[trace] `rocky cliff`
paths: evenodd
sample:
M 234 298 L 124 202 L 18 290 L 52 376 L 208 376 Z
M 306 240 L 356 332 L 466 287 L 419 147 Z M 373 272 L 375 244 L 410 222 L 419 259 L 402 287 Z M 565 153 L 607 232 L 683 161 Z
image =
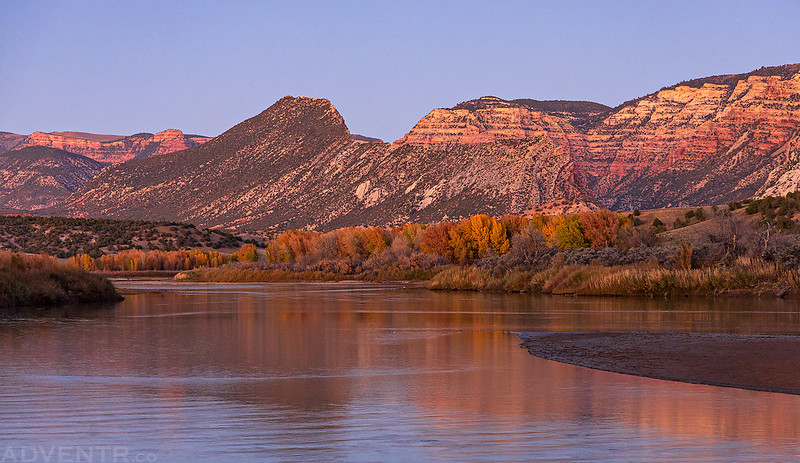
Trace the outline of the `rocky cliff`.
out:
M 393 148 L 409 145 L 425 147 L 439 150 L 462 145 L 483 145 L 505 140 L 519 140 L 545 137 L 558 146 L 569 152 L 586 148 L 585 136 L 572 125 L 567 111 L 552 111 L 559 115 L 533 109 L 532 104 L 523 104 L 524 100 L 508 101 L 489 96 L 459 104 L 449 109 L 435 109 L 418 122 L 410 132 L 393 144 Z M 599 105 L 599 111 L 591 115 L 603 114 L 608 108 Z M 535 103 L 541 103 L 534 100 L 526 100 Z M 571 119 L 578 120 L 577 115 Z
M 751 197 L 772 187 L 769 183 L 777 181 L 779 171 L 792 170 L 785 154 L 789 149 L 788 144 L 800 127 L 800 64 L 764 69 L 749 74 L 718 76 L 690 81 L 668 88 L 621 106 L 587 131 L 588 152 L 576 153 L 576 162 L 600 200 L 607 205 L 620 208 L 710 204 Z
M 197 146 L 207 141 L 208 137 L 193 135 L 185 135 L 180 130 L 170 129 L 156 134 L 142 133 L 129 136 L 102 135 L 77 132 L 55 132 L 49 133 L 35 132 L 28 136 L 5 133 L 0 133 L 0 153 L 14 149 L 18 149 L 30 146 L 42 146 L 60 149 L 85 156 L 99 162 L 106 163 L 117 163 L 136 158 L 165 154 Z
M 578 197 L 583 193 L 568 151 L 543 131 L 483 144 L 426 145 L 409 143 L 392 145 L 353 139 L 337 110 L 325 99 L 285 97 L 262 113 L 238 125 L 204 145 L 173 154 L 132 161 L 109 168 L 70 197 L 64 212 L 89 216 L 185 220 L 204 225 L 220 225 L 245 229 L 309 227 L 321 229 L 354 224 L 399 224 L 409 220 L 430 221 L 478 212 L 500 213 L 525 210 L 537 204 L 561 197 Z
M 63 200 L 96 175 L 103 168 L 102 164 L 83 156 L 57 149 L 45 147 L 28 147 L 0 154 L 0 209 L 14 209 L 22 211 L 33 211 L 52 206 Z

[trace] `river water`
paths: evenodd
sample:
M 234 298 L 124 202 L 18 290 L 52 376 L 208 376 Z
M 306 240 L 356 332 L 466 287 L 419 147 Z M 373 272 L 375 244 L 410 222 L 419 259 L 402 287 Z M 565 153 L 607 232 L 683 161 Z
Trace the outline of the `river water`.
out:
M 598 299 L 445 292 L 351 283 L 235 284 L 214 285 L 162 282 L 118 282 L 119 286 L 151 291 L 127 296 L 125 301 L 111 308 L 69 308 L 38 313 L 22 312 L 0 319 L 0 461 L 133 461 L 193 462 L 198 461 L 603 461 L 790 461 L 799 459 L 800 396 L 677 383 L 597 371 L 535 358 L 519 347 L 518 331 L 663 331 L 800 334 L 800 304 L 794 301 L 733 299 L 697 300 Z

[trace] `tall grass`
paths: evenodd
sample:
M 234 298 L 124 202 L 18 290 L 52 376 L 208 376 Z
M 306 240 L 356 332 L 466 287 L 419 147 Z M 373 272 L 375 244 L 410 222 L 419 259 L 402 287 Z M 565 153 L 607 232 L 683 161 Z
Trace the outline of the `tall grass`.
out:
M 85 272 L 46 256 L 0 252 L 0 307 L 41 306 L 75 303 L 104 302 L 118 301 L 122 299 L 112 284 L 105 278 Z
M 754 259 L 741 258 L 728 267 L 715 267 L 698 269 L 670 268 L 654 264 L 642 264 L 622 266 L 582 265 L 571 265 L 549 268 L 541 272 L 521 271 L 510 271 L 495 275 L 473 266 L 452 266 L 434 276 L 427 285 L 429 289 L 531 292 L 549 294 L 668 297 L 689 295 L 702 296 L 735 295 L 800 295 L 800 271 L 782 269 L 774 265 Z
M 180 272 L 175 276 L 175 280 L 203 282 L 274 282 L 297 281 L 338 281 L 351 280 L 374 281 L 428 281 L 442 268 L 419 269 L 380 268 L 376 270 L 353 273 L 342 273 L 318 270 L 310 271 L 298 271 L 282 269 L 266 269 L 253 266 L 242 266 L 228 265 L 218 268 L 210 268 L 198 269 Z

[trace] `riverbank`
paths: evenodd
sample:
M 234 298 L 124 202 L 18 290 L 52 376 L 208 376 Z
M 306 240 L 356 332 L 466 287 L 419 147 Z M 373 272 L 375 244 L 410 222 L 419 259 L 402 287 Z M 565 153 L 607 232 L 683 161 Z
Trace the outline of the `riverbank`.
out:
M 183 271 L 174 276 L 175 280 L 191 282 L 226 282 L 230 283 L 241 282 L 285 282 L 302 281 L 315 282 L 357 281 L 389 283 L 400 282 L 426 282 L 431 280 L 441 268 L 407 270 L 381 269 L 377 271 L 368 271 L 341 273 L 326 271 L 295 271 L 283 269 L 266 269 L 249 266 L 241 267 L 225 266 L 217 268 L 206 268 Z
M 671 268 L 656 264 L 641 264 L 612 266 L 596 265 L 571 265 L 553 266 L 540 271 L 513 270 L 502 272 L 491 272 L 475 266 L 453 266 L 435 275 L 428 284 L 429 289 L 444 290 L 503 291 L 563 295 L 592 296 L 676 297 L 683 296 L 701 296 L 705 297 L 724 296 L 788 297 L 800 295 L 800 272 L 781 268 L 775 265 L 754 259 L 740 259 L 731 265 L 702 268 Z
M 108 279 L 98 275 L 93 275 L 68 265 L 59 262 L 55 259 L 47 256 L 10 253 L 0 253 L 0 309 L 36 306 L 51 306 L 71 304 L 116 302 L 123 299 Z
M 648 333 L 551 332 L 547 333 L 520 333 L 522 344 L 532 355 L 546 359 L 600 370 L 659 379 L 701 384 L 794 394 L 800 394 L 800 377 L 796 374 L 800 366 L 800 336 L 681 333 Z
M 411 271 L 398 271 L 394 269 L 341 273 L 326 271 L 294 271 L 286 269 L 267 269 L 254 266 L 228 266 L 190 270 L 175 274 L 175 280 L 201 282 L 280 282 L 303 281 L 356 281 L 379 282 L 414 281 L 432 290 L 445 290 L 499 292 L 517 292 L 553 295 L 598 296 L 667 297 L 697 296 L 702 297 L 730 296 L 751 297 L 795 297 L 800 295 L 800 271 L 787 269 L 755 259 L 741 258 L 731 265 L 702 268 L 672 268 L 655 263 L 607 266 L 599 264 L 581 265 L 554 264 L 541 270 L 493 270 L 474 265 L 446 265 Z

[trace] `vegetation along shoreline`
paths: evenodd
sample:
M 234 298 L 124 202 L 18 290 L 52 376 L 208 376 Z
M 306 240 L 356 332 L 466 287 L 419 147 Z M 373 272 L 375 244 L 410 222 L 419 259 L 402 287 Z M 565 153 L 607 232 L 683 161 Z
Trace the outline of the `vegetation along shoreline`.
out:
M 737 202 L 720 207 L 676 208 L 622 214 L 605 210 L 590 210 L 568 215 L 507 215 L 497 218 L 478 214 L 462 220 L 431 225 L 412 224 L 391 228 L 348 227 L 324 233 L 292 229 L 264 242 L 263 256 L 246 263 L 233 263 L 214 268 L 199 268 L 182 271 L 175 278 L 184 281 L 258 281 L 337 280 L 352 279 L 372 281 L 419 280 L 432 290 L 498 291 L 564 295 L 669 297 L 692 296 L 744 296 L 795 297 L 800 295 L 800 244 L 796 219 L 800 206 L 800 192 L 784 196 Z
M 109 277 L 173 277 L 180 281 L 231 282 L 284 281 L 334 281 L 357 280 L 378 282 L 413 281 L 433 290 L 499 291 L 562 295 L 670 297 L 691 296 L 745 296 L 794 297 L 800 294 L 800 225 L 800 193 L 790 193 L 785 196 L 735 202 L 722 206 L 618 212 L 585 208 L 578 213 L 568 200 L 552 205 L 552 216 L 540 212 L 496 217 L 480 214 L 446 222 L 383 227 L 346 227 L 328 231 L 290 230 L 279 233 L 255 232 L 245 235 L 198 229 L 186 224 L 167 222 L 96 221 L 84 219 L 7 217 L 0 248 L 19 251 L 18 243 L 25 243 L 25 250 L 53 253 L 75 268 Z

